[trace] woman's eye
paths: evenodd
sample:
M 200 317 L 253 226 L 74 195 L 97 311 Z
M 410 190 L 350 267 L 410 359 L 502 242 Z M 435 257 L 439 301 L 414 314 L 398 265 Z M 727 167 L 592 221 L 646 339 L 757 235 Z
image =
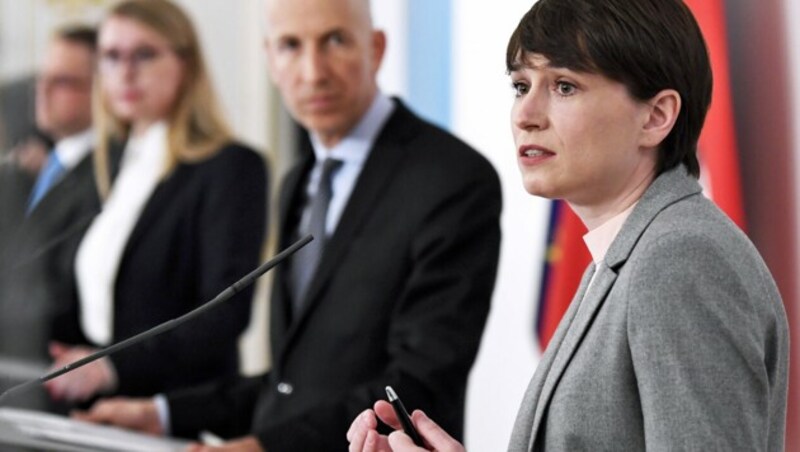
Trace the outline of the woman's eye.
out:
M 528 92 L 528 85 L 522 82 L 512 82 L 512 88 L 516 97 L 520 97 Z
M 134 62 L 139 63 L 146 63 L 151 61 L 155 59 L 159 54 L 158 50 L 154 48 L 148 46 L 144 46 L 136 49 L 132 52 L 130 57 Z
M 118 62 L 120 59 L 120 52 L 116 50 L 105 50 L 101 55 L 101 60 L 105 62 L 114 63 Z
M 565 96 L 573 95 L 576 89 L 575 85 L 571 84 L 572 83 L 566 82 L 561 81 L 556 83 L 556 90 L 560 95 Z

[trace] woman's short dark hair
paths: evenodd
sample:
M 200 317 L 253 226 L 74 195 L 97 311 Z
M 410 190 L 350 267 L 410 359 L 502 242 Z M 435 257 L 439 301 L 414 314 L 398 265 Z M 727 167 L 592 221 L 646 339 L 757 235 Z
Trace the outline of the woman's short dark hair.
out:
M 597 73 L 624 84 L 632 96 L 640 100 L 650 99 L 663 89 L 675 89 L 681 97 L 681 109 L 675 125 L 660 147 L 657 172 L 662 172 L 683 163 L 692 175 L 698 176 L 697 143 L 711 99 L 712 87 L 712 76 L 708 54 L 700 29 L 688 8 L 681 0 L 539 0 L 524 16 L 510 38 L 507 49 L 506 64 L 510 72 L 523 65 L 526 52 L 544 55 L 552 66 L 583 72 Z

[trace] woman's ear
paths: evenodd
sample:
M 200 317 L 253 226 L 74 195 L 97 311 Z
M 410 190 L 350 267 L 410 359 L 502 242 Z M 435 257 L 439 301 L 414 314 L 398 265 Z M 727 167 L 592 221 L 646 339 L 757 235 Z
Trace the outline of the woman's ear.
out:
M 649 106 L 648 115 L 642 129 L 642 142 L 640 143 L 642 147 L 651 148 L 658 147 L 671 131 L 679 115 L 681 107 L 681 98 L 679 93 L 672 89 L 665 89 L 658 93 L 645 103 Z

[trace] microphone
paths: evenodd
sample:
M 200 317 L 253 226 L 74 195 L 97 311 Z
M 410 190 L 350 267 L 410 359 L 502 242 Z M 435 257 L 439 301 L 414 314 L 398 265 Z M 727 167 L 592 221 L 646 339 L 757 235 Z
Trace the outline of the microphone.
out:
M 102 349 L 94 353 L 38 378 L 16 385 L 0 394 L 0 406 L 12 394 L 37 384 L 41 384 L 101 358 L 173 329 L 212 308 L 224 302 L 251 284 L 259 277 L 313 240 L 313 236 L 309 234 L 297 241 L 280 253 L 251 272 L 221 292 L 211 300 L 189 312 L 179 317 L 167 321 L 136 335 Z

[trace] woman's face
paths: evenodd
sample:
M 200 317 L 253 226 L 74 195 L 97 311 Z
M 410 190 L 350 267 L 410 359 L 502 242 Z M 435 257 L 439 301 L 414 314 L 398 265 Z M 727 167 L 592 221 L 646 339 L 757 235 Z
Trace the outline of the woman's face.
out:
M 150 27 L 134 20 L 118 16 L 112 16 L 103 23 L 98 37 L 100 78 L 101 87 L 110 109 L 121 120 L 130 122 L 135 133 L 160 120 L 165 119 L 175 105 L 184 77 L 184 63 L 174 52 L 165 38 Z
M 655 171 L 657 149 L 644 145 L 643 130 L 648 120 L 650 106 L 633 98 L 624 85 L 601 75 L 575 71 L 551 66 L 546 58 L 539 54 L 528 54 L 517 69 L 509 73 L 516 96 L 511 113 L 511 124 L 516 147 L 518 163 L 526 190 L 533 195 L 566 200 L 574 207 L 603 208 L 617 206 L 644 184 L 649 185 Z

